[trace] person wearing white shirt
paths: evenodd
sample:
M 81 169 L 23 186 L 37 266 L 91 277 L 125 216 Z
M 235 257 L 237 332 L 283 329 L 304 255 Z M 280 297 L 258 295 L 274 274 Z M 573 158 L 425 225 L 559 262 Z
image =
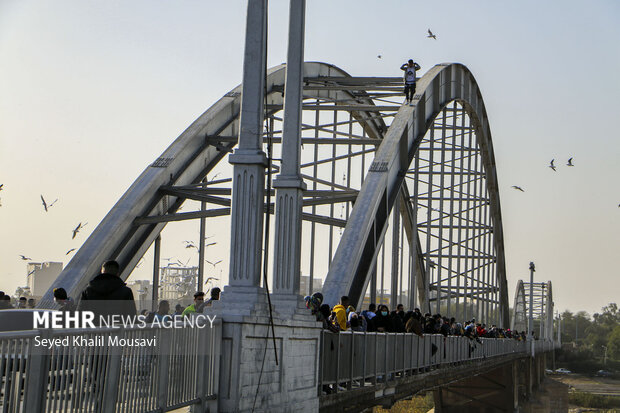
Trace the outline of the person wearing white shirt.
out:
M 406 96 L 406 104 L 412 104 L 413 97 L 415 93 L 416 83 L 416 70 L 420 70 L 420 64 L 416 63 L 411 59 L 409 59 L 408 63 L 405 63 L 399 68 L 404 71 L 404 77 L 405 87 L 404 92 Z

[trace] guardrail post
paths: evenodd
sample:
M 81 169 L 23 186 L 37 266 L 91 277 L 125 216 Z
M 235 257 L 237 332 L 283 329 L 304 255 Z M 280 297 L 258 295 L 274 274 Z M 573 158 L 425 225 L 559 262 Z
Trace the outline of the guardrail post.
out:
M 49 351 L 41 348 L 36 349 L 30 341 L 28 351 L 29 365 L 27 377 L 27 382 L 24 397 L 24 412 L 40 412 L 44 411 L 45 400 L 47 393 L 47 387 L 49 374 L 50 358 Z M 51 330 L 40 330 L 42 339 L 51 337 Z M 19 393 L 16 398 L 19 400 Z
M 107 358 L 107 366 L 104 366 L 105 370 L 103 395 L 102 404 L 102 413 L 114 413 L 116 410 L 116 405 L 118 394 L 121 372 L 121 364 L 122 346 L 108 346 L 109 354 Z M 117 331 L 112 332 L 121 335 L 122 330 Z
M 208 347 L 207 332 L 207 328 L 206 325 L 203 329 L 198 327 L 198 347 L 196 367 L 198 372 L 196 383 L 196 396 L 201 400 L 196 407 L 191 410 L 201 413 L 206 412 L 206 399 L 208 391 L 208 381 L 207 379 L 209 375 L 209 358 L 204 353 Z
M 362 373 L 362 377 L 361 386 L 363 387 L 365 386 L 367 361 L 367 345 L 368 347 L 367 331 L 364 331 L 363 340 L 363 360 Z
M 160 329 L 160 341 L 158 363 L 158 373 L 157 404 L 158 408 L 164 411 L 167 406 L 170 357 L 171 343 L 171 334 L 174 329 Z
M 350 356 L 349 377 L 349 381 L 347 386 L 348 390 L 351 390 L 353 381 L 353 374 L 355 354 L 355 346 L 354 348 L 355 335 L 354 331 L 351 330 L 351 337 Z
M 210 328 L 210 339 L 212 344 L 210 347 L 212 352 L 209 356 L 210 364 L 210 368 L 209 381 L 208 385 L 210 389 L 210 396 L 214 396 L 216 398 L 212 401 L 213 406 L 209 406 L 209 411 L 217 411 L 217 396 L 219 392 L 220 362 L 221 362 L 222 326 L 222 322 L 219 318 L 213 322 L 214 328 Z
M 338 393 L 338 389 L 340 381 L 340 344 L 341 346 L 340 338 L 341 334 L 339 332 L 337 335 L 337 342 L 336 363 L 336 380 L 334 388 L 335 393 Z

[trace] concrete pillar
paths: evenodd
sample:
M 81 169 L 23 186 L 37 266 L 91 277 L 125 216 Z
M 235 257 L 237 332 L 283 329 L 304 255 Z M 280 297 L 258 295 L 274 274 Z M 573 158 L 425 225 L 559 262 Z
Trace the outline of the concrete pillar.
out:
M 533 374 L 532 370 L 533 358 L 530 357 L 525 360 L 525 392 L 527 400 L 531 400 L 533 392 Z
M 223 301 L 238 293 L 257 294 L 261 275 L 265 170 L 267 163 L 266 157 L 262 149 L 263 117 L 263 99 L 266 57 L 267 0 L 250 0 L 248 5 L 244 62 L 244 70 L 240 121 L 239 144 L 234 153 L 228 158 L 233 167 L 233 174 L 231 216 L 231 239 L 229 285 L 222 297 Z
M 476 413 L 504 411 L 516 411 L 518 407 L 518 382 L 517 371 L 515 363 L 511 363 L 492 370 L 484 374 L 473 376 L 434 390 L 435 412 L 448 413 Z
M 276 365 L 268 310 L 266 304 L 256 305 L 249 316 L 236 317 L 223 314 L 222 349 L 217 411 L 222 413 L 229 412 L 319 412 L 319 399 L 318 394 L 321 333 L 321 326 L 302 303 L 293 316 L 287 315 L 281 316 L 278 312 L 274 312 L 275 342 L 278 360 Z
M 299 296 L 301 243 L 303 190 L 307 189 L 300 172 L 301 142 L 302 93 L 305 16 L 305 0 L 290 0 L 289 36 L 285 88 L 282 152 L 282 168 L 273 183 L 276 197 L 275 211 L 274 286 L 273 284 L 274 300 L 281 311 L 287 312 L 294 311 Z

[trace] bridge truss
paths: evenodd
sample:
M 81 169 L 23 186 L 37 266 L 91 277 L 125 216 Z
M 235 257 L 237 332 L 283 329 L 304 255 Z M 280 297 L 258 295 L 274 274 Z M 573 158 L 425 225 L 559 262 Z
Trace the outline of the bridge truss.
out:
M 490 132 L 482 98 L 472 75 L 462 64 L 437 64 L 420 79 L 413 106 L 402 106 L 401 78 L 352 77 L 337 67 L 323 63 L 304 63 L 301 173 L 308 189 L 303 193 L 301 272 L 311 280 L 303 295 L 317 289 L 312 280 L 325 277 L 323 292 L 330 305 L 347 293 L 359 305 L 368 293 L 370 301 L 398 303 L 465 319 L 473 317 L 508 326 L 508 308 L 500 206 Z M 152 244 L 158 250 L 161 232 L 167 224 L 190 219 L 202 221 L 208 227 L 230 226 L 232 168 L 224 160 L 238 142 L 241 85 L 222 97 L 186 130 L 138 178 L 105 217 L 64 270 L 54 286 L 63 285 L 73 297 L 78 295 L 106 259 L 114 258 L 122 265 L 122 277 L 126 279 Z M 281 155 L 284 65 L 269 70 L 267 81 L 264 142 L 267 153 L 272 153 L 271 171 L 278 172 Z M 264 209 L 273 213 L 275 204 L 266 196 Z M 199 241 L 200 263 L 204 265 L 204 243 Z M 51 290 L 40 305 L 52 306 Z M 157 250 L 154 273 L 158 275 L 159 255 Z
M 554 325 L 554 305 L 551 281 L 534 283 L 524 282 L 519 279 L 515 293 L 514 306 L 511 326 L 513 330 L 524 331 L 528 331 L 528 321 L 530 306 L 532 310 L 532 317 L 537 326 L 534 326 L 534 332 L 538 328 L 537 334 L 540 338 L 549 339 L 553 339 Z

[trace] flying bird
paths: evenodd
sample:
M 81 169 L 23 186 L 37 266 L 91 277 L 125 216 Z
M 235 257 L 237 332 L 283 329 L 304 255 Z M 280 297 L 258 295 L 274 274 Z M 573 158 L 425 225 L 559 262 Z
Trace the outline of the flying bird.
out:
M 21 259 L 26 261 L 27 260 L 31 260 L 31 259 L 30 257 L 26 257 L 26 256 L 20 254 Z
M 72 252 L 76 250 L 76 248 L 71 248 L 73 249 L 68 250 L 65 255 L 68 255 Z
M 52 207 L 58 200 L 58 198 L 54 200 L 51 204 L 47 204 L 47 203 L 44 198 L 43 195 L 40 195 L 41 200 L 43 205 L 46 212 L 48 212 L 48 209 Z
M 436 35 L 434 35 L 430 29 L 429 27 L 428 32 L 427 38 L 432 38 L 436 40 Z
M 572 159 L 574 158 L 570 158 L 568 161 L 567 166 L 571 166 L 570 167 L 574 166 L 572 163 Z
M 217 265 L 223 261 L 221 260 L 220 260 L 214 263 L 208 260 L 205 261 L 210 264 L 215 268 L 216 266 Z
M 380 59 L 382 58 L 382 55 L 377 55 L 377 58 Z
M 73 231 L 72 229 L 73 236 L 72 234 L 72 239 L 74 239 L 81 228 L 83 228 L 81 221 L 76 227 Z
M 554 164 L 554 159 L 552 159 L 549 166 L 548 167 L 552 169 L 554 171 L 556 171 L 556 166 Z
M 522 192 L 525 192 L 521 187 L 514 185 L 511 187 Z

